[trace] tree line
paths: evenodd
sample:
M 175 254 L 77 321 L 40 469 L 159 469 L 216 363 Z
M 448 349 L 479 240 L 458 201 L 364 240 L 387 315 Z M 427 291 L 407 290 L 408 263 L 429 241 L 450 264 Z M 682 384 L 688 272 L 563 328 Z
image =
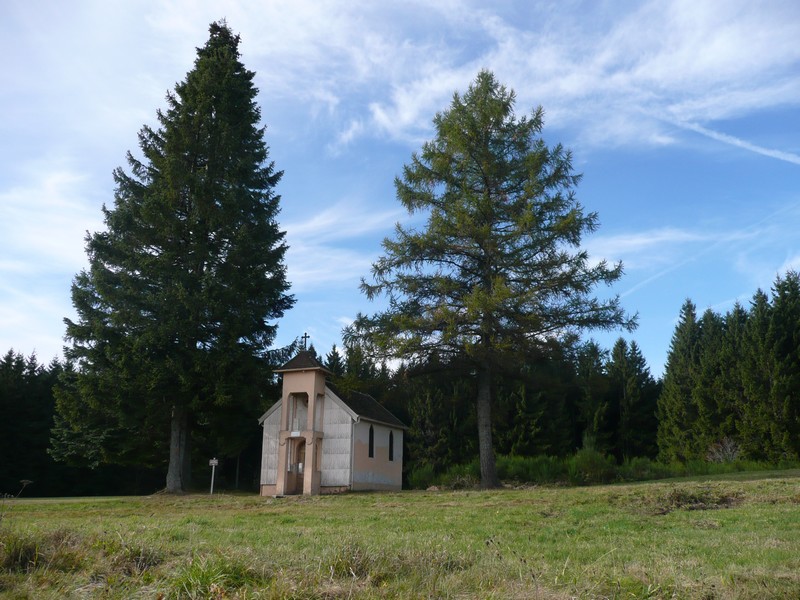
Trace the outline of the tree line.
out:
M 797 460 L 800 450 L 800 274 L 790 272 L 776 279 L 770 294 L 757 290 L 747 308 L 738 303 L 723 315 L 708 308 L 700 317 L 691 299 L 683 304 L 672 340 L 663 379 L 655 380 L 636 342 L 619 338 L 610 350 L 590 341 L 552 349 L 549 355 L 511 364 L 495 382 L 493 420 L 494 448 L 500 455 L 566 457 L 581 449 L 592 449 L 621 461 L 641 456 L 667 463 L 697 460 L 728 461 L 744 459 L 775 463 Z M 53 391 L 59 382 L 74 375 L 57 359 L 45 365 L 10 350 L 0 360 L 0 409 L 6 417 L 0 425 L 0 448 L 9 459 L 0 478 L 0 491 L 13 493 L 24 479 L 34 481 L 25 494 L 50 495 L 151 492 L 163 487 L 164 451 L 143 454 L 127 463 L 105 460 L 64 462 L 69 453 L 59 446 L 59 416 Z M 402 363 L 394 370 L 353 342 L 322 355 L 309 348 L 330 371 L 332 382 L 340 389 L 371 394 L 409 426 L 405 451 L 405 474 L 425 468 L 437 473 L 478 458 L 475 387 L 469 363 L 445 362 L 436 357 L 416 366 Z M 233 471 L 239 445 L 246 444 L 239 488 L 254 489 L 260 460 L 260 430 L 252 419 L 233 428 L 216 420 L 213 434 L 195 438 L 194 456 L 217 454 L 228 464 L 228 487 L 234 487 Z M 276 381 L 265 392 L 264 409 L 280 395 Z M 148 437 L 147 444 L 166 446 L 167 435 Z M 205 466 L 201 462 L 194 468 L 196 481 L 203 481 Z M 234 430 L 239 441 L 225 440 Z
M 620 339 L 609 353 L 593 342 L 518 367 L 498 379 L 493 425 L 496 452 L 506 455 L 531 456 L 542 454 L 565 457 L 587 444 L 615 457 L 655 456 L 655 404 L 659 385 L 651 375 L 635 343 Z M 33 481 L 24 495 L 47 496 L 97 494 L 150 493 L 163 488 L 169 431 L 163 424 L 150 430 L 148 435 L 114 440 L 119 446 L 113 455 L 92 452 L 97 446 L 84 448 L 66 444 L 55 392 L 75 375 L 71 369 L 57 359 L 44 366 L 33 356 L 25 358 L 11 349 L 0 361 L 0 408 L 7 417 L 0 424 L 0 447 L 10 459 L 0 477 L 0 493 L 15 493 L 23 479 Z M 474 381 L 468 372 L 469 364 L 444 364 L 437 360 L 412 368 L 404 364 L 395 369 L 377 361 L 360 346 L 352 344 L 317 357 L 332 372 L 331 379 L 338 389 L 371 394 L 410 427 L 406 440 L 405 472 L 428 467 L 439 473 L 454 464 L 469 462 L 478 456 Z M 260 460 L 261 431 L 253 415 L 267 408 L 281 396 L 277 382 L 265 389 L 263 405 L 235 427 L 220 419 L 207 424 L 204 435 L 194 435 L 192 449 L 195 460 L 191 470 L 195 487 L 206 483 L 208 469 L 204 459 L 215 454 L 223 462 L 223 488 L 234 489 L 236 464 L 240 463 L 239 489 L 256 489 Z M 88 421 L 85 426 L 96 435 L 109 434 Z
M 684 303 L 671 343 L 658 407 L 659 425 L 658 435 L 659 455 L 664 461 L 706 458 L 709 453 L 726 452 L 729 456 L 774 462 L 797 459 L 800 454 L 800 274 L 792 271 L 776 278 L 770 294 L 758 289 L 747 308 L 737 303 L 724 315 L 708 309 L 699 316 L 695 305 L 689 300 Z

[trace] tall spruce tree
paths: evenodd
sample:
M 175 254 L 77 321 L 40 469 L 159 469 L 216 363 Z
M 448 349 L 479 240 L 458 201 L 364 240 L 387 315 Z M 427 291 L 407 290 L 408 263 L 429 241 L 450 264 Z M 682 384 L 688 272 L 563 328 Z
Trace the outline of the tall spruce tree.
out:
M 698 416 L 696 406 L 692 399 L 694 379 L 698 361 L 698 345 L 700 333 L 694 302 L 687 299 L 681 309 L 680 317 L 672 338 L 666 365 L 663 386 L 658 402 L 658 438 L 659 456 L 663 461 L 682 460 L 696 457 L 697 449 L 694 443 L 693 428 Z
M 622 265 L 593 264 L 579 247 L 583 235 L 595 231 L 598 222 L 596 213 L 585 213 L 574 194 L 580 177 L 572 171 L 571 154 L 559 145 L 549 148 L 541 138 L 543 112 L 540 106 L 527 118 L 514 115 L 515 94 L 499 84 L 492 73 L 482 70 L 463 96 L 455 93 L 450 108 L 434 116 L 435 138 L 414 155 L 395 183 L 398 199 L 410 213 L 419 212 L 427 218 L 427 225 L 418 231 L 398 225 L 394 238 L 383 241 L 384 254 L 372 267 L 374 283 L 362 282 L 362 291 L 370 298 L 387 295 L 390 308 L 371 316 L 359 315 L 348 335 L 368 339 L 381 353 L 420 362 L 436 352 L 445 361 L 454 357 L 468 361 L 477 384 L 476 399 L 482 487 L 498 486 L 492 439 L 492 404 L 496 378 L 505 368 L 518 368 L 528 356 L 540 354 L 550 340 L 567 337 L 584 328 L 633 327 L 634 321 L 625 315 L 617 298 L 602 301 L 592 296 L 596 285 L 614 283 L 622 274 Z
M 699 334 L 697 350 L 697 361 L 693 368 L 691 401 L 695 405 L 697 417 L 691 428 L 693 444 L 698 458 L 704 458 L 712 444 L 721 440 L 722 423 L 726 420 L 730 408 L 719 403 L 722 397 L 722 351 L 725 333 L 723 318 L 709 308 L 703 314 L 699 321 Z
M 580 391 L 580 399 L 578 403 L 578 419 L 584 447 L 593 447 L 606 450 L 611 442 L 609 438 L 607 424 L 609 416 L 608 398 L 610 381 L 606 371 L 606 364 L 608 360 L 608 352 L 602 349 L 595 341 L 591 340 L 578 347 L 575 358 L 575 367 L 576 381 Z
M 789 459 L 796 460 L 800 454 L 800 274 L 790 270 L 782 277 L 777 277 L 773 287 L 773 296 L 771 318 L 767 334 L 767 344 L 774 361 L 771 379 L 772 383 L 768 400 L 771 434 L 773 450 L 771 460 Z
M 609 450 L 619 460 L 639 456 L 655 456 L 657 423 L 656 416 L 656 407 L 658 387 L 649 370 L 638 346 L 634 340 L 629 345 L 623 338 L 619 338 L 612 349 L 606 369 L 609 381 L 608 401 L 611 444 Z
M 325 356 L 325 366 L 332 374 L 334 378 L 342 377 L 345 373 L 344 359 L 334 343 L 330 352 Z
M 240 60 L 239 37 L 223 22 L 211 24 L 208 42 L 198 49 L 194 67 L 167 97 L 168 110 L 158 112 L 159 129 L 144 126 L 138 135 L 142 160 L 128 153 L 129 174 L 119 167 L 114 173 L 116 188 L 114 208 L 103 208 L 107 230 L 87 236 L 88 269 L 78 274 L 71 289 L 78 320 L 66 320 L 67 357 L 76 367 L 58 391 L 59 426 L 54 433 L 54 450 L 64 456 L 78 448 L 104 462 L 163 461 L 168 454 L 167 492 L 185 491 L 189 478 L 190 436 L 194 427 L 214 430 L 220 418 L 239 422 L 244 413 L 252 417 L 262 408 L 262 395 L 270 380 L 270 347 L 276 332 L 275 320 L 294 304 L 286 282 L 284 233 L 278 228 L 279 197 L 273 191 L 282 175 L 268 158 L 253 79 Z M 228 443 L 234 453 L 238 444 Z
M 727 312 L 724 318 L 724 334 L 719 354 L 720 371 L 716 399 L 720 420 L 718 435 L 720 439 L 736 440 L 741 448 L 741 442 L 738 435 L 738 424 L 742 418 L 742 408 L 746 400 L 743 376 L 743 359 L 745 351 L 745 338 L 748 319 L 748 312 L 737 302 L 731 310 Z
M 767 338 L 771 320 L 772 308 L 769 298 L 763 290 L 759 289 L 753 296 L 743 336 L 744 340 L 740 366 L 744 398 L 739 407 L 740 418 L 737 425 L 739 442 L 744 453 L 748 458 L 761 460 L 771 458 L 774 453 L 770 429 L 771 418 L 768 408 L 774 359 Z

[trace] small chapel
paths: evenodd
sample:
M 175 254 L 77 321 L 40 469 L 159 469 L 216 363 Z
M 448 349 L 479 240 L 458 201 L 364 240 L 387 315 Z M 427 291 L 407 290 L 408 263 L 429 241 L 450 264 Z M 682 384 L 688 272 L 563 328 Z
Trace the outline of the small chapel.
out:
M 263 429 L 260 493 L 263 497 L 299 494 L 311 495 L 361 490 L 400 490 L 402 486 L 403 436 L 407 427 L 371 396 L 357 392 L 341 393 L 325 378 L 331 374 L 308 350 L 303 350 L 275 372 L 282 374 L 282 397 L 258 420 Z

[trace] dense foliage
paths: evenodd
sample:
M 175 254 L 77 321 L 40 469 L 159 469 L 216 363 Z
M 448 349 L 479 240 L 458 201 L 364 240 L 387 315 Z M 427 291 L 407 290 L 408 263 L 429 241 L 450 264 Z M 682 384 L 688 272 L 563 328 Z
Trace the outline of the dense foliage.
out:
M 359 315 L 348 335 L 365 341 L 380 354 L 417 363 L 436 361 L 442 366 L 453 366 L 468 382 L 476 413 L 483 488 L 499 485 L 495 470 L 492 408 L 497 405 L 496 393 L 507 371 L 522 370 L 532 357 L 547 355 L 565 339 L 586 328 L 632 327 L 634 322 L 624 315 L 617 298 L 601 300 L 593 296 L 596 286 L 614 282 L 622 275 L 622 266 L 590 262 L 587 253 L 580 249 L 581 238 L 597 229 L 597 214 L 586 213 L 574 195 L 580 177 L 572 171 L 571 154 L 559 145 L 549 148 L 541 137 L 544 115 L 540 106 L 528 118 L 514 115 L 515 94 L 499 84 L 491 72 L 481 71 L 464 95 L 455 94 L 450 107 L 434 117 L 435 137 L 414 154 L 395 183 L 398 199 L 411 214 L 419 213 L 427 219 L 424 228 L 416 229 L 397 226 L 394 238 L 383 240 L 384 254 L 372 267 L 373 283 L 361 283 L 367 298 L 388 297 L 388 308 L 371 316 Z
M 561 350 L 517 366 L 516 372 L 508 371 L 496 378 L 495 401 L 492 424 L 495 449 L 500 455 L 515 457 L 568 457 L 583 449 L 619 462 L 636 457 L 655 458 L 657 422 L 655 412 L 660 385 L 652 376 L 636 344 L 620 338 L 611 352 L 602 350 L 594 341 Z M 345 344 L 344 357 L 334 348 L 323 361 L 332 372 L 335 365 L 342 365 L 340 374 L 333 376 L 336 386 L 372 394 L 409 426 L 405 449 L 404 466 L 412 484 L 415 473 L 428 473 L 427 481 L 457 465 L 475 462 L 480 454 L 476 432 L 475 379 L 470 376 L 471 365 L 467 362 L 445 362 L 437 358 L 410 366 L 403 364 L 393 372 L 365 357 L 365 350 L 356 344 Z
M 239 61 L 239 40 L 224 23 L 213 23 L 208 42 L 198 50 L 194 67 L 167 97 L 168 110 L 158 112 L 159 129 L 143 127 L 138 137 L 143 160 L 128 154 L 129 173 L 117 168 L 114 208 L 103 209 L 107 230 L 87 236 L 88 269 L 76 275 L 71 293 L 78 320 L 66 319 L 69 363 L 57 392 L 58 417 L 53 449 L 56 456 L 72 462 L 167 465 L 166 491 L 179 492 L 189 487 L 191 443 L 209 443 L 225 456 L 237 456 L 250 442 L 254 432 L 253 417 L 273 395 L 270 348 L 277 326 L 275 322 L 293 303 L 285 276 L 285 238 L 276 221 L 280 199 L 273 191 L 282 174 L 269 162 L 252 73 Z
M 759 289 L 753 297 L 748 310 L 737 304 L 723 316 L 707 309 L 699 319 L 694 304 L 688 299 L 684 305 L 672 341 L 664 378 L 664 389 L 658 404 L 659 425 L 658 438 L 660 457 L 665 460 L 736 457 L 767 461 L 796 460 L 800 454 L 800 274 L 791 271 L 776 278 L 770 297 Z
M 54 405 L 53 386 L 62 374 L 63 366 L 57 359 L 46 365 L 40 364 L 34 355 L 26 358 L 10 349 L 0 360 L 0 410 L 4 416 L 0 423 L 0 455 L 5 460 L 0 471 L 0 495 L 49 496 L 136 493 L 151 493 L 157 489 L 155 472 L 139 467 L 102 467 L 91 470 L 73 467 L 55 461 L 48 451 L 51 432 L 54 420 Z

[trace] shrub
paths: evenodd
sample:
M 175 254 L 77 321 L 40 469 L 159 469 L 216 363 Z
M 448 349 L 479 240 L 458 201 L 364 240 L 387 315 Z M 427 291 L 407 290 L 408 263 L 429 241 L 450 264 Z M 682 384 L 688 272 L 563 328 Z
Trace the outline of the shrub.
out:
M 711 445 L 706 455 L 707 460 L 712 463 L 732 463 L 738 460 L 740 453 L 740 448 L 737 442 L 728 437 L 724 437 L 719 441 Z
M 553 483 L 566 479 L 566 469 L 564 461 L 555 457 L 545 456 L 524 457 L 520 456 L 498 456 L 497 461 L 498 474 L 501 479 L 516 481 L 524 483 L 536 483 L 540 484 Z
M 641 481 L 667 478 L 673 475 L 671 468 L 667 465 L 655 462 L 645 457 L 637 457 L 626 459 L 617 469 L 619 478 L 625 481 Z
M 442 486 L 452 489 L 471 489 L 479 486 L 480 478 L 480 468 L 478 460 L 474 460 L 468 463 L 460 465 L 453 465 L 441 476 L 440 481 Z
M 436 483 L 436 475 L 432 464 L 423 464 L 422 465 L 416 466 L 408 473 L 408 482 L 412 489 L 426 489 Z
M 567 469 L 570 482 L 577 485 L 582 485 L 596 483 L 607 483 L 616 479 L 616 467 L 613 459 L 596 450 L 584 448 L 578 451 L 574 456 L 569 458 L 567 462 Z

